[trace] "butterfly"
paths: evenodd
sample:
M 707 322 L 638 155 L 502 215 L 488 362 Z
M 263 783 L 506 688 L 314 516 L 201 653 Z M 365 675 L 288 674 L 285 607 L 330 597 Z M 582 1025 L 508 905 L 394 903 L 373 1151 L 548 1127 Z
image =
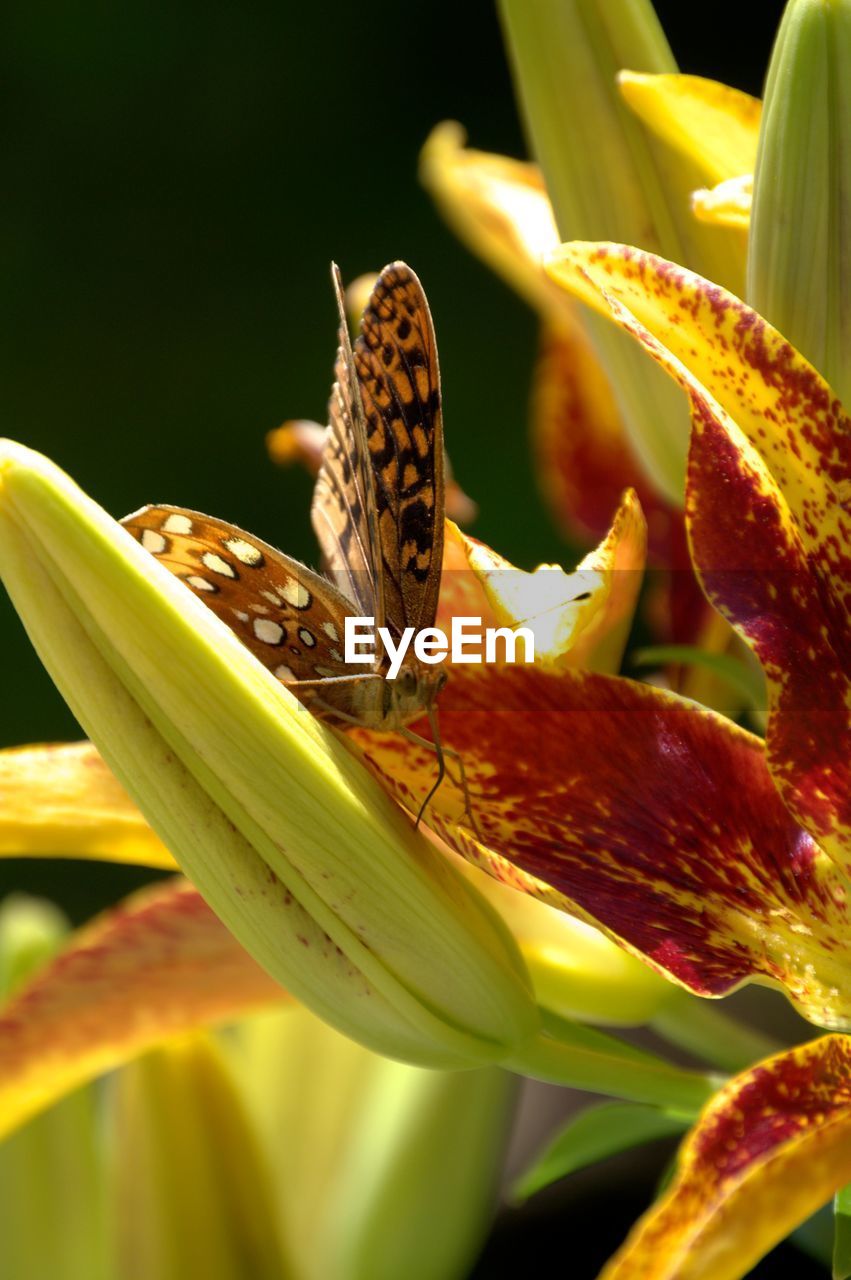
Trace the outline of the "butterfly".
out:
M 448 673 L 421 662 L 409 648 L 394 680 L 388 678 L 389 658 L 379 644 L 371 670 L 346 664 L 343 654 L 346 617 L 370 617 L 396 640 L 411 626 L 417 631 L 434 625 L 440 588 L 444 525 L 444 452 L 440 379 L 433 321 L 421 283 L 408 265 L 395 261 L 381 271 L 369 297 L 355 342 L 351 343 L 339 271 L 331 267 L 339 314 L 338 348 L 322 462 L 316 482 L 311 514 L 323 557 L 321 574 L 232 524 L 181 507 L 146 505 L 122 522 L 135 538 L 225 622 L 261 662 L 319 717 L 333 723 L 401 733 L 436 752 L 439 776 L 420 810 L 420 816 L 446 773 L 434 705 Z M 412 732 L 407 725 L 424 715 L 430 720 L 434 743 Z

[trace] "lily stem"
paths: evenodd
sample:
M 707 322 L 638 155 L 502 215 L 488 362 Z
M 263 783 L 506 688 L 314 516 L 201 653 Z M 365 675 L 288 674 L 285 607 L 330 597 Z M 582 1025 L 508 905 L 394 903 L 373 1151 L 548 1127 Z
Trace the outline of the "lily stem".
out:
M 595 1048 L 561 1042 L 542 1032 L 528 1043 L 510 1060 L 500 1064 L 517 1073 L 544 1081 L 621 1099 L 658 1105 L 693 1119 L 725 1079 L 714 1075 L 680 1068 L 658 1061 L 621 1056 Z
M 688 996 L 668 1002 L 650 1024 L 652 1029 L 671 1043 L 720 1070 L 736 1073 L 765 1058 L 773 1055 L 788 1047 L 762 1032 L 743 1024 L 720 1009 L 714 1001 Z

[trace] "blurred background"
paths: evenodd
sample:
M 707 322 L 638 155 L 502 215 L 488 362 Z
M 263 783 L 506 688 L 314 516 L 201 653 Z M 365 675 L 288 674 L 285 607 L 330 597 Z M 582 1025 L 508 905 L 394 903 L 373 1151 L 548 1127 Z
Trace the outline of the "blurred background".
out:
M 457 476 L 482 509 L 475 532 L 521 566 L 572 558 L 537 500 L 526 442 L 526 401 L 538 327 L 530 312 L 447 231 L 416 179 L 418 150 L 433 125 L 446 117 L 463 122 L 475 147 L 516 155 L 525 153 L 492 0 L 417 0 L 373 7 L 334 0 L 321 3 L 238 3 L 234 0 L 127 0 L 119 7 L 96 0 L 12 0 L 0 53 L 3 194 L 0 203 L 0 358 L 4 406 L 2 432 L 49 454 L 117 518 L 151 500 L 198 508 L 240 524 L 303 560 L 316 560 L 308 516 L 311 481 L 298 471 L 278 472 L 265 457 L 264 434 L 288 416 L 324 418 L 335 348 L 335 317 L 328 262 L 336 257 L 347 280 L 401 256 L 419 272 L 430 298 L 440 347 L 447 440 Z M 668 1154 L 662 1146 L 642 1164 L 619 1160 L 503 1219 L 477 1276 L 523 1273 L 550 1246 L 577 1277 L 592 1275 L 645 1205 Z M 656 7 L 681 68 L 759 93 L 781 2 L 761 0 L 758 29 L 743 38 L 741 0 L 699 6 L 658 0 Z M 79 737 L 77 727 L 41 669 L 7 600 L 1 597 L 0 629 L 3 681 L 0 745 Z M 151 875 L 87 864 L 10 862 L 0 866 L 0 894 L 11 886 L 47 893 L 80 921 Z M 804 1261 L 776 1255 L 757 1270 L 758 1275 L 808 1275 Z

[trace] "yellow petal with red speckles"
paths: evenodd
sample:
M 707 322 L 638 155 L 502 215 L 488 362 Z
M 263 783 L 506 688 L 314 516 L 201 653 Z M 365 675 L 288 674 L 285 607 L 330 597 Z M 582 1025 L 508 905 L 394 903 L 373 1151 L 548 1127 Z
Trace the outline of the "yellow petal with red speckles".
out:
M 63 951 L 0 1008 L 0 1136 L 5 1134 L 73 1088 L 178 1033 L 227 1020 L 286 998 L 284 990 L 255 963 L 186 881 L 176 879 L 163 886 L 140 892 L 71 937 Z
M 851 421 L 817 371 L 753 310 L 720 288 L 668 262 L 622 245 L 563 245 L 548 269 L 564 286 L 613 315 L 686 390 L 692 402 L 693 428 L 688 472 L 687 513 L 693 556 L 709 598 L 753 647 L 769 677 L 770 713 L 767 735 L 769 764 L 789 810 L 839 862 L 851 862 L 851 769 L 848 746 L 851 735 Z
M 671 74 L 654 75 L 625 71 L 618 76 L 619 88 L 625 101 L 646 126 L 664 141 L 692 160 L 705 175 L 707 186 L 755 169 L 762 108 L 760 100 L 746 93 L 715 81 L 691 75 Z
M 101 859 L 165 869 L 176 869 L 176 863 L 162 842 L 158 839 L 91 743 L 85 742 L 38 745 L 0 751 L 0 856 L 41 856 Z
M 551 674 L 535 668 L 516 666 L 472 672 L 455 666 L 440 699 L 440 736 L 463 760 L 480 840 L 469 826 L 460 787 L 447 780 L 430 801 L 424 820 L 451 846 L 501 880 L 595 924 L 660 971 L 700 995 L 721 997 L 750 979 L 782 987 L 805 1016 L 824 1026 L 851 1027 L 848 881 L 789 814 L 773 785 L 761 741 L 719 716 L 664 691 L 623 679 L 574 671 Z M 434 780 L 434 756 L 399 736 L 354 733 L 372 767 L 406 807 L 416 814 Z
M 739 1075 L 712 1099 L 682 1146 L 677 1175 L 666 1197 L 641 1220 L 624 1245 L 601 1274 L 600 1280 L 739 1280 L 769 1250 L 851 1178 L 851 1044 L 846 1037 L 828 1036 L 778 1055 Z

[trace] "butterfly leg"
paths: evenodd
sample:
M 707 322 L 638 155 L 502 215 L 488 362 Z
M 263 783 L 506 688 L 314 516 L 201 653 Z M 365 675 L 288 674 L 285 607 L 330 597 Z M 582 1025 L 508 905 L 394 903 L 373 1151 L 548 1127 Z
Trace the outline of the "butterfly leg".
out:
M 344 723 L 364 728 L 364 721 L 335 707 L 320 696 L 323 689 L 330 685 L 351 685 L 365 680 L 384 679 L 377 673 L 360 673 L 356 675 L 324 677 L 313 680 L 284 681 L 285 686 L 301 699 L 308 709 L 315 710 L 324 716 L 332 716 Z
M 483 836 L 473 811 L 466 771 L 462 757 L 455 749 L 444 747 L 440 739 L 439 729 L 432 708 L 428 708 L 428 714 L 432 730 L 435 735 L 434 741 L 425 738 L 406 727 L 399 729 L 401 736 L 431 751 L 436 755 L 438 766 L 438 777 L 422 803 L 416 821 L 417 827 L 429 803 L 437 791 L 448 772 L 445 762 L 447 757 L 457 763 L 459 774 L 458 781 L 449 774 L 452 781 L 461 789 L 464 799 L 464 814 L 477 838 L 483 841 Z

